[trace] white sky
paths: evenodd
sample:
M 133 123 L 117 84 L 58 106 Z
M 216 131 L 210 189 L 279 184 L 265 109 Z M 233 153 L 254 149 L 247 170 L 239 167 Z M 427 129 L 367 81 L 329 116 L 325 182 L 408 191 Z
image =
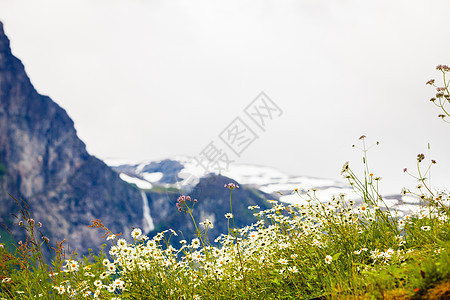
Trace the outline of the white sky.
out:
M 417 154 L 423 152 L 427 155 L 426 144 L 431 143 L 432 158 L 438 161 L 432 176 L 435 188 L 450 188 L 450 126 L 436 117 L 441 112 L 428 101 L 434 94 L 434 89 L 424 83 L 431 78 L 441 79 L 434 67 L 438 64 L 450 64 L 449 21 L 450 1 L 360 1 L 356 0 L 262 1 L 231 0 L 223 1 L 132 0 L 40 1 L 0 0 L 0 18 L 11 41 L 13 53 L 22 60 L 33 83 L 39 92 L 49 96 L 66 110 L 75 123 L 80 138 L 85 142 L 90 153 L 101 158 L 121 158 L 133 160 L 159 159 L 175 155 L 197 155 L 213 139 L 220 146 L 218 135 L 237 116 L 243 116 L 243 109 L 263 90 L 285 113 L 268 124 L 266 131 L 238 158 L 229 150 L 230 157 L 238 162 L 274 166 L 290 174 L 340 178 L 341 165 L 349 159 L 355 166 L 361 163 L 360 153 L 351 147 L 363 133 L 367 135 L 369 144 L 379 140 L 380 146 L 370 151 L 369 156 L 376 175 L 383 176 L 382 186 L 387 193 L 399 192 L 403 186 L 414 187 L 414 182 L 402 172 L 403 167 L 414 168 Z

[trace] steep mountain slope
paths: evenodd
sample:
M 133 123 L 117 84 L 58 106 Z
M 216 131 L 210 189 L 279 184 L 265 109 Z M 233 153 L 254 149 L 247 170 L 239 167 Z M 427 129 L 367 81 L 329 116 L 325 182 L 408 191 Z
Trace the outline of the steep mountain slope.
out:
M 15 197 L 24 199 L 29 204 L 36 220 L 44 224 L 43 232 L 51 238 L 52 244 L 58 239 L 66 238 L 72 249 L 77 248 L 83 252 L 90 248 L 97 249 L 101 244 L 100 233 L 87 227 L 92 219 L 99 218 L 113 231 L 130 233 L 130 226 L 143 226 L 142 199 L 139 191 L 121 180 L 119 175 L 98 159 L 89 155 L 83 142 L 78 138 L 73 122 L 64 110 L 48 97 L 38 94 L 31 83 L 20 60 L 12 55 L 9 42 L 3 30 L 3 25 L 0 21 L 0 221 L 10 225 L 14 221 L 9 214 L 17 212 L 17 208 L 8 193 Z

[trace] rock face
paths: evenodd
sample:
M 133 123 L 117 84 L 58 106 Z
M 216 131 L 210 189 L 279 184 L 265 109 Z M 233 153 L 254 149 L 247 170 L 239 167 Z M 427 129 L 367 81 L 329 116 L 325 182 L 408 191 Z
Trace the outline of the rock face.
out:
M 20 60 L 12 55 L 8 40 L 3 30 L 3 25 L 0 21 L 0 222 L 10 225 L 14 220 L 9 213 L 17 213 L 18 209 L 13 200 L 8 193 L 15 197 L 24 199 L 29 205 L 36 220 L 44 223 L 43 232 L 51 238 L 53 243 L 58 239 L 67 239 L 73 249 L 78 248 L 83 254 L 88 248 L 97 249 L 101 246 L 101 232 L 87 227 L 93 219 L 99 218 L 111 230 L 128 234 L 131 226 L 141 227 L 143 222 L 142 201 L 139 191 L 121 180 L 118 175 L 100 160 L 88 154 L 84 143 L 78 138 L 73 122 L 64 110 L 48 97 L 38 94 L 31 83 Z M 17 226 L 8 226 L 18 233 Z

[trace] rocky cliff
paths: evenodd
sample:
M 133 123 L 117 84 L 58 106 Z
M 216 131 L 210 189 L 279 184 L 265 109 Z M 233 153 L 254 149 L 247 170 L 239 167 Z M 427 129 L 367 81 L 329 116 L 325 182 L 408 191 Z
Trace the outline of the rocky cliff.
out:
M 53 244 L 58 239 L 66 238 L 72 249 L 78 248 L 82 252 L 90 248 L 96 249 L 101 245 L 100 232 L 87 227 L 91 220 L 98 218 L 113 231 L 130 233 L 130 226 L 142 227 L 142 201 L 139 191 L 122 181 L 117 174 L 101 161 L 88 153 L 84 143 L 78 138 L 73 122 L 65 111 L 48 97 L 38 94 L 31 83 L 20 60 L 12 55 L 9 42 L 3 30 L 3 25 L 0 21 L 0 222 L 10 224 L 14 221 L 9 213 L 17 213 L 17 209 L 12 198 L 8 194 L 24 199 L 30 206 L 36 220 L 44 224 L 43 231 L 51 237 Z

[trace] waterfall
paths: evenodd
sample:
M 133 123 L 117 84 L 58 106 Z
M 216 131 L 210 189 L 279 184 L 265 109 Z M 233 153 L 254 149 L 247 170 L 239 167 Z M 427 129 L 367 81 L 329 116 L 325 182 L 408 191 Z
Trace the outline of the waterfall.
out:
M 143 221 L 144 226 L 143 231 L 147 233 L 147 232 L 151 231 L 155 228 L 152 217 L 151 218 L 150 210 L 147 197 L 144 191 L 142 190 L 140 191 L 143 202 L 143 215 L 144 223 Z

